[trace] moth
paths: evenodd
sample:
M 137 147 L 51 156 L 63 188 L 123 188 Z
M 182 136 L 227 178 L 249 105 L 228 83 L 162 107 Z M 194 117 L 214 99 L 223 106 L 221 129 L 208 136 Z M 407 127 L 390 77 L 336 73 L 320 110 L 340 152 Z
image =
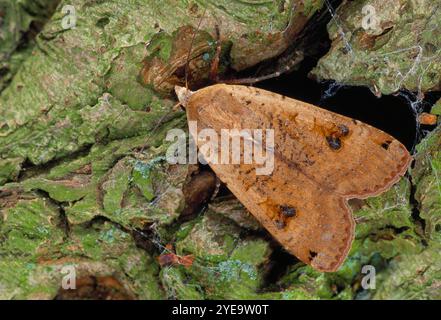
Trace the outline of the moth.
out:
M 412 159 L 406 148 L 397 140 L 380 130 L 361 122 L 300 101 L 249 86 L 239 85 L 253 83 L 274 77 L 288 71 L 303 59 L 302 52 L 294 52 L 293 59 L 280 71 L 256 78 L 228 80 L 228 84 L 215 84 L 193 92 L 188 89 L 189 68 L 190 60 L 200 58 L 206 50 L 211 50 L 199 32 L 205 9 L 196 29 L 183 27 L 176 33 L 178 41 L 172 49 L 172 62 L 166 64 L 159 59 L 148 61 L 141 72 L 141 77 L 145 83 L 161 89 L 165 78 L 172 78 L 176 67 L 185 63 L 185 87 L 175 86 L 179 102 L 186 110 L 191 135 L 200 151 L 206 146 L 200 134 L 208 128 L 221 137 L 224 130 L 272 130 L 274 142 L 273 147 L 265 150 L 273 155 L 273 170 L 267 174 L 257 174 L 261 165 L 255 162 L 207 162 L 219 178 L 228 188 L 285 249 L 305 263 L 322 272 L 332 272 L 338 270 L 348 254 L 354 237 L 355 223 L 348 201 L 353 198 L 362 199 L 378 195 L 387 190 L 404 175 Z M 216 25 L 216 48 L 210 71 L 210 79 L 214 82 L 219 82 L 217 74 L 221 51 L 220 30 Z M 245 141 L 240 150 L 242 161 L 246 153 Z M 216 158 L 222 158 L 223 148 L 218 148 Z M 191 123 L 197 123 L 197 130 L 191 130 Z M 197 50 L 192 50 L 194 43 Z
M 253 87 L 238 85 L 216 84 L 193 92 L 183 87 L 175 88 L 180 103 L 186 110 L 188 121 L 197 121 L 197 133 L 205 129 L 213 129 L 220 135 L 222 129 L 274 129 L 274 148 L 266 152 L 274 152 L 274 169 L 270 175 L 256 175 L 256 164 L 230 164 L 208 163 L 218 177 L 285 249 L 305 263 L 322 272 L 333 272 L 339 269 L 348 254 L 354 237 L 355 222 L 347 200 L 355 198 L 360 199 L 378 195 L 387 190 L 405 174 L 412 158 L 404 145 L 391 136 L 367 124 L 303 102 Z M 193 134 L 193 139 L 200 145 L 197 134 Z

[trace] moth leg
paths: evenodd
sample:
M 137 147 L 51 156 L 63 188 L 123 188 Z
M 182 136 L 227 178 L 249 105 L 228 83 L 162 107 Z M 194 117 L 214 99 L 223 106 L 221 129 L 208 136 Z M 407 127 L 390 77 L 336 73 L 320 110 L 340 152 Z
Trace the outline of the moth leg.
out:
M 215 83 L 218 82 L 218 72 L 220 59 L 221 51 L 220 31 L 218 25 L 215 26 L 216 34 L 216 49 L 214 57 L 212 61 L 211 66 L 209 77 L 211 81 Z
M 215 175 L 216 179 L 215 185 L 215 189 L 210 199 L 210 201 L 213 201 L 219 193 L 221 185 L 222 185 L 222 181 L 220 179 L 217 175 Z
M 172 111 L 175 112 L 182 110 L 185 110 L 185 107 L 180 103 L 182 102 L 180 102 L 176 104 L 172 107 Z

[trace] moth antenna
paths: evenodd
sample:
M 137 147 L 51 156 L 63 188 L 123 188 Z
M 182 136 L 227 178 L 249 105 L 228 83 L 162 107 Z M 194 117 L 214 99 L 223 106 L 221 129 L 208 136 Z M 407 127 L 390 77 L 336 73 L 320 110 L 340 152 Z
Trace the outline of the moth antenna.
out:
M 175 90 L 179 100 L 179 103 L 172 107 L 172 109 L 161 117 L 155 126 L 152 130 L 150 135 L 147 139 L 145 143 L 140 150 L 141 154 L 150 142 L 151 138 L 157 131 L 163 123 L 164 120 L 173 113 L 177 111 L 180 105 L 185 107 L 187 102 L 189 98 L 193 91 L 188 90 L 188 72 L 189 62 L 194 41 L 195 41 L 196 35 L 199 30 L 207 9 L 205 8 L 200 19 L 198 23 L 197 28 L 193 34 L 190 44 L 190 46 L 187 57 L 185 67 L 185 89 L 176 85 Z
M 186 62 L 184 70 L 185 70 L 185 87 L 188 91 L 188 73 L 189 63 L 193 46 L 197 33 L 200 29 L 200 27 L 205 16 L 206 11 L 207 9 L 205 8 L 199 21 L 196 29 L 193 33 L 192 38 L 190 44 L 189 50 L 187 56 Z
M 216 24 L 215 28 L 216 30 L 216 49 L 213 60 L 211 66 L 210 73 L 209 77 L 211 81 L 216 82 L 218 82 L 218 69 L 220 60 L 221 50 L 222 48 L 220 38 L 220 30 L 218 25 Z

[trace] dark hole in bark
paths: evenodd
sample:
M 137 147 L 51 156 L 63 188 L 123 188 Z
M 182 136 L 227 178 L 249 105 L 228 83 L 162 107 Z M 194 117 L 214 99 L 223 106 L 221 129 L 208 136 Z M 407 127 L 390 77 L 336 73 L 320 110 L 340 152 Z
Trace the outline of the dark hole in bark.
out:
M 386 28 L 379 36 L 379 37 L 383 36 L 387 34 L 391 31 L 392 31 L 394 27 L 392 26 L 393 27 Z
M 96 25 L 101 28 L 104 28 L 106 25 L 110 23 L 110 19 L 108 17 L 105 17 L 101 18 L 97 21 Z
M 3 77 L 9 73 L 9 68 L 5 67 L 1 67 L 3 68 L 0 68 L 0 78 Z
M 298 262 L 297 258 L 296 258 L 285 250 L 273 240 L 272 241 L 273 252 L 270 257 L 269 262 L 265 267 L 266 269 L 263 288 L 270 290 L 272 289 L 267 286 L 272 286 L 276 284 L 282 276 L 286 274 L 286 273 L 292 265 Z M 268 237 L 272 237 L 269 234 Z

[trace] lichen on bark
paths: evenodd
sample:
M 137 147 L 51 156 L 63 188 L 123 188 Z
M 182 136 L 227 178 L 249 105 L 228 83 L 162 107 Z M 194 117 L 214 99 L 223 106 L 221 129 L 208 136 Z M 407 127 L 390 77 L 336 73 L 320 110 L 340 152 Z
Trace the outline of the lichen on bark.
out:
M 362 1 L 345 1 L 338 9 L 335 16 L 328 25 L 329 36 L 333 42 L 330 50 L 319 62 L 316 68 L 312 71 L 312 75 L 319 79 L 331 79 L 343 84 L 349 85 L 366 86 L 378 95 L 385 94 L 391 94 L 403 89 L 414 92 L 441 91 L 440 84 L 441 65 L 440 46 L 441 37 L 438 25 L 441 21 L 441 1 L 421 0 L 394 0 L 390 1 L 374 0 L 364 0 Z M 364 11 L 367 8 L 371 10 Z

